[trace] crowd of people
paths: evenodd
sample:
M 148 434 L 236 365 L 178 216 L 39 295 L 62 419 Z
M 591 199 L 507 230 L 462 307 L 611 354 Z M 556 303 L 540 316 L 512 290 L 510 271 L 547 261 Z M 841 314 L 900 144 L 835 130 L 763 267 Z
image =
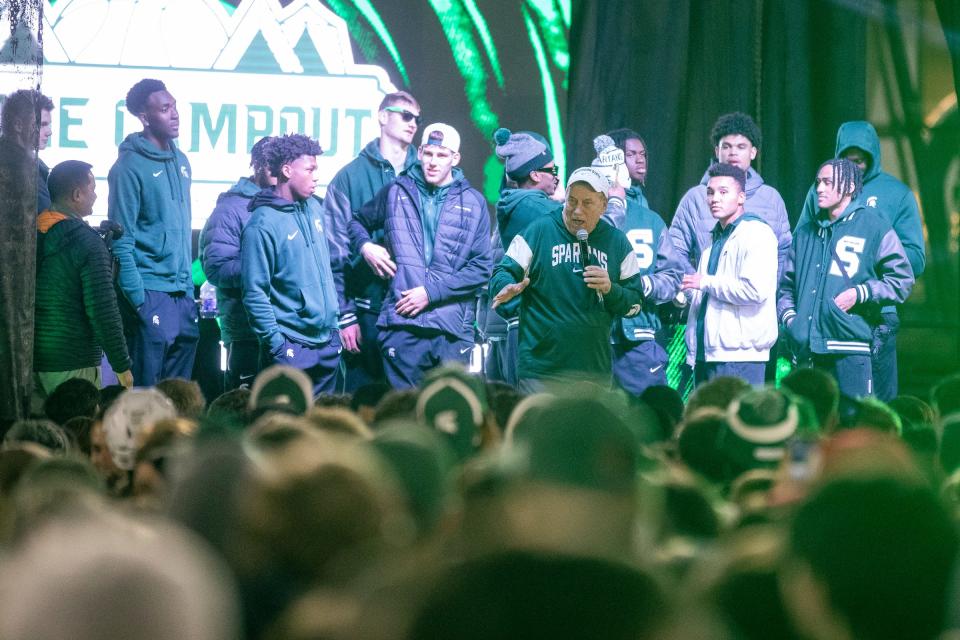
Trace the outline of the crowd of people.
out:
M 778 388 L 755 388 L 741 378 L 720 375 L 697 387 L 686 404 L 670 386 L 651 385 L 639 401 L 592 382 L 554 386 L 528 396 L 503 382 L 485 382 L 456 364 L 431 370 L 416 388 L 396 390 L 382 383 L 366 383 L 352 395 L 320 394 L 305 371 L 286 365 L 272 365 L 257 375 L 251 388 L 231 389 L 207 405 L 197 382 L 174 378 L 133 390 L 75 379 L 62 383 L 44 402 L 45 418 L 18 422 L 4 437 L 0 463 L 0 634 L 7 639 L 86 638 L 225 639 L 536 638 L 931 639 L 960 628 L 956 562 L 960 498 L 960 375 L 940 382 L 929 403 L 906 395 L 891 402 L 843 400 L 833 378 L 820 369 L 797 369 Z
M 505 167 L 495 212 L 460 171 L 461 137 L 449 123 L 422 124 L 418 100 L 403 90 L 386 95 L 376 111 L 381 133 L 316 196 L 318 142 L 301 134 L 263 137 L 251 147 L 251 173 L 220 196 L 199 237 L 199 262 L 216 292 L 218 323 L 227 354 L 225 392 L 208 403 L 192 376 L 199 333 L 191 248 L 191 163 L 180 149 L 177 101 L 160 80 L 142 79 L 129 90 L 125 105 L 143 127 L 125 138 L 109 175 L 108 224 L 96 231 L 85 222 L 97 198 L 93 167 L 76 159 L 38 168 L 37 269 L 32 410 L 36 418 L 12 424 L 0 449 L 0 637 L 382 638 L 499 637 L 725 638 L 933 638 L 960 625 L 955 599 L 956 509 L 960 501 L 960 377 L 941 381 L 929 402 L 898 394 L 896 364 L 897 306 L 905 301 L 925 261 L 920 213 L 910 188 L 881 170 L 879 138 L 866 121 L 841 125 L 835 155 L 821 165 L 793 230 L 782 197 L 752 168 L 762 143 L 760 128 L 746 113 L 722 114 L 710 134 L 715 160 L 668 220 L 650 209 L 645 191 L 647 145 L 637 131 L 621 128 L 596 137 L 594 162 L 571 171 L 563 189 L 550 144 L 539 133 L 498 129 L 491 140 Z M 50 135 L 52 101 L 36 91 L 19 91 L 4 101 L 0 149 L 43 150 Z M 689 400 L 667 385 L 667 343 L 678 320 L 686 325 L 687 366 L 697 385 Z M 793 360 L 795 370 L 775 388 L 771 364 L 779 354 Z M 101 358 L 116 372 L 119 384 L 102 388 Z

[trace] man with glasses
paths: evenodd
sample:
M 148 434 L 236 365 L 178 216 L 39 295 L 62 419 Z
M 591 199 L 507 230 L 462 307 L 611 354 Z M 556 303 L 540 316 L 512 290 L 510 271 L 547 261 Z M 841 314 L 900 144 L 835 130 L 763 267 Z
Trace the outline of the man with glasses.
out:
M 505 161 L 505 176 L 497 207 L 497 217 L 501 250 L 494 257 L 497 262 L 502 258 L 502 250 L 509 247 L 514 237 L 539 218 L 562 209 L 562 203 L 552 198 L 559 184 L 558 173 L 551 148 L 544 137 L 532 132 L 513 132 L 501 127 L 494 134 L 496 155 Z M 491 311 L 485 324 L 485 337 L 490 345 L 484 365 L 487 379 L 500 380 L 517 387 L 518 316 L 508 318 Z
M 341 301 L 341 337 L 345 351 L 346 372 L 345 391 L 352 392 L 364 384 L 384 380 L 383 365 L 377 345 L 378 337 L 376 323 L 387 282 L 374 274 L 364 260 L 350 254 L 348 228 L 351 220 L 364 204 L 372 200 L 375 194 L 417 161 L 417 150 L 412 144 L 421 120 L 419 103 L 408 93 L 399 91 L 385 96 L 378 109 L 380 136 L 367 144 L 357 157 L 338 172 L 328 186 L 324 206 L 324 214 L 334 267 L 342 269 L 346 278 L 345 299 Z M 382 233 L 373 238 L 375 242 L 381 241 Z

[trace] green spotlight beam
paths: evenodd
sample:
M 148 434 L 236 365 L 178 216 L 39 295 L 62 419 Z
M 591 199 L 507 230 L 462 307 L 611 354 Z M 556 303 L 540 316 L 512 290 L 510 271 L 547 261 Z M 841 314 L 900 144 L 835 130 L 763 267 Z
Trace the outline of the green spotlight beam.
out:
M 566 87 L 566 80 L 569 67 L 569 46 L 568 42 L 569 24 L 569 17 L 565 25 L 562 10 L 551 0 L 526 0 L 525 6 L 531 10 L 536 17 L 547 49 L 554 64 L 563 74 L 563 83 Z
M 472 23 L 467 11 L 461 3 L 453 0 L 429 0 L 431 6 L 435 11 L 452 52 L 454 60 L 465 83 L 464 89 L 470 103 L 470 112 L 472 120 L 485 135 L 490 135 L 498 126 L 498 119 L 487 98 L 486 71 L 477 45 L 471 34 Z
M 535 25 L 525 5 L 522 10 L 526 28 L 533 48 L 541 79 L 548 129 L 548 133 L 555 159 L 562 168 L 560 179 L 561 184 L 565 184 L 565 175 L 567 171 L 565 156 L 565 146 L 558 103 L 555 89 L 545 50 Z
M 499 87 L 503 90 L 504 82 L 502 71 L 499 64 L 497 52 L 488 26 L 482 14 L 476 6 L 475 0 L 462 0 L 467 11 L 482 42 L 495 78 Z
M 390 33 L 376 9 L 371 4 L 370 0 L 352 0 L 356 7 L 371 26 L 386 48 L 397 67 L 405 86 L 409 86 L 409 79 L 406 70 L 399 53 Z

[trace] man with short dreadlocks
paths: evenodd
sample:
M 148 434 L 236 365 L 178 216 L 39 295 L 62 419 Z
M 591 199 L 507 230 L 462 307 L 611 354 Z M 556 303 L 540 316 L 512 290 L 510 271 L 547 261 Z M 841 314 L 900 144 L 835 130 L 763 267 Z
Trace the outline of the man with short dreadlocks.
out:
M 897 234 L 884 218 L 857 198 L 862 187 L 862 174 L 858 166 L 846 159 L 832 159 L 820 165 L 815 182 L 818 212 L 796 228 L 785 265 L 778 304 L 778 314 L 792 342 L 799 362 L 829 371 L 836 377 L 841 393 L 851 397 L 862 397 L 873 394 L 873 378 L 871 362 L 871 341 L 881 305 L 900 304 L 907 298 L 914 281 L 913 272 Z
M 835 157 L 849 159 L 863 171 L 863 187 L 859 196 L 866 206 L 880 214 L 895 230 L 902 244 L 916 279 L 922 275 L 925 267 L 925 249 L 921 216 L 917 201 L 910 187 L 882 169 L 880 142 L 876 129 L 867 121 L 850 121 L 842 124 L 837 132 Z M 896 337 L 900 324 L 896 307 L 888 306 L 881 309 L 881 321 L 874 330 L 872 361 L 875 378 L 875 391 L 877 399 L 889 401 L 898 395 Z M 817 212 L 816 193 L 811 189 L 805 201 L 798 225 L 803 225 Z

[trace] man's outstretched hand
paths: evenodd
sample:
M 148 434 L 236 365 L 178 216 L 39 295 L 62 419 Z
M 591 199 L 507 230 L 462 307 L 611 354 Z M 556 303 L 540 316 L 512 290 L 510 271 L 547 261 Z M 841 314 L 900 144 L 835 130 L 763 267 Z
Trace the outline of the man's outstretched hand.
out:
M 499 306 L 509 301 L 518 295 L 520 295 L 530 283 L 530 277 L 525 277 L 521 282 L 508 285 L 504 287 L 494 296 L 491 308 L 495 309 Z

